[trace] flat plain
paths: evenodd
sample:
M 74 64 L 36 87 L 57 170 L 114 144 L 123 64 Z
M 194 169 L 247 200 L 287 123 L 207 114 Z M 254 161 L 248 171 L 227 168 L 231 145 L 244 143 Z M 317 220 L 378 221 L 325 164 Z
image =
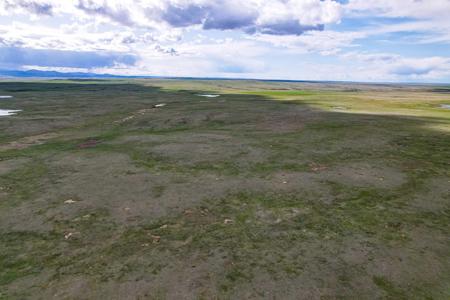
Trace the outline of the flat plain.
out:
M 0 109 L 21 111 L 0 118 L 0 299 L 450 299 L 450 108 L 450 86 L 219 80 L 125 80 L 0 80 Z

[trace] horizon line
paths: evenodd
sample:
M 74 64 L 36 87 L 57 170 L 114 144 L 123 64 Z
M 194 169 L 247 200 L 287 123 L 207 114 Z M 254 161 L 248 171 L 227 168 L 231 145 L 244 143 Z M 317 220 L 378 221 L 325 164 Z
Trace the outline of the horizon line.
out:
M 223 77 L 207 76 L 178 76 L 142 75 L 118 75 L 106 73 L 80 72 L 66 72 L 47 70 L 39 70 L 35 69 L 23 70 L 10 70 L 0 69 L 0 80 L 11 78 L 16 79 L 37 79 L 41 78 L 46 79 L 83 79 L 87 80 L 104 79 L 159 79 L 182 80 L 210 80 L 253 81 L 278 82 L 319 83 L 327 83 L 336 84 L 340 83 L 359 84 L 388 85 L 450 85 L 450 82 L 429 82 L 411 81 L 407 82 L 387 81 L 369 81 L 337 80 L 310 80 L 296 79 L 262 78 Z M 23 73 L 23 75 L 4 75 L 8 73 Z M 37 74 L 31 75 L 34 71 Z

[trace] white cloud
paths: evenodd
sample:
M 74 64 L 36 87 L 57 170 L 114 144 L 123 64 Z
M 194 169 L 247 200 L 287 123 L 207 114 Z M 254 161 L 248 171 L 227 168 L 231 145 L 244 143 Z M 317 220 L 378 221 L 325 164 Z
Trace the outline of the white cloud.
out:
M 353 43 L 356 40 L 366 37 L 368 35 L 363 32 L 340 32 L 327 30 L 329 31 L 312 31 L 299 36 L 282 36 L 264 35 L 260 34 L 248 38 L 258 41 L 270 43 L 278 47 L 289 49 L 297 53 L 319 53 L 323 55 L 330 55 L 339 53 L 343 49 L 358 46 Z
M 450 8 L 450 1 L 446 0 L 370 0 L 350 0 L 346 8 L 347 11 L 352 13 L 368 15 L 376 15 L 388 17 L 404 17 L 424 19 L 448 19 Z
M 65 14 L 80 17 L 81 13 L 89 17 L 98 18 L 126 26 L 142 26 L 151 28 L 170 27 L 181 27 L 200 26 L 204 29 L 217 29 L 221 30 L 234 29 L 240 29 L 249 33 L 256 32 L 263 32 L 273 34 L 300 34 L 309 30 L 320 30 L 324 24 L 329 24 L 339 22 L 341 15 L 341 4 L 332 0 L 250 0 L 246 1 L 234 0 L 155 0 L 151 1 L 131 0 L 27 0 L 0 0 L 0 7 L 3 7 L 3 14 L 26 13 L 33 13 L 39 15 L 58 15 Z
M 449 75 L 450 73 L 450 59 L 442 57 L 429 57 L 425 58 L 414 59 L 408 58 L 401 58 L 390 67 L 390 73 L 401 76 L 407 76 L 415 78 L 439 78 L 440 76 Z
M 348 4 L 344 6 L 345 16 L 368 18 L 374 19 L 378 17 L 396 19 L 400 21 L 389 24 L 377 23 L 366 32 L 371 35 L 400 32 L 412 32 L 421 33 L 421 37 L 415 42 L 424 43 L 434 43 L 438 42 L 445 43 L 450 43 L 450 0 L 358 0 L 349 0 Z
M 49 1 L 41 0 L 2 0 L 0 3 L 0 15 L 12 10 L 26 13 L 30 13 L 38 15 L 53 15 L 53 5 Z
M 404 80 L 429 80 L 438 79 L 450 75 L 450 58 L 437 56 L 431 57 L 419 57 L 407 58 L 397 54 L 384 53 L 349 52 L 340 55 L 341 58 L 348 62 L 364 65 L 364 69 L 368 70 L 375 75 L 376 73 L 381 80 L 381 78 L 399 81 Z

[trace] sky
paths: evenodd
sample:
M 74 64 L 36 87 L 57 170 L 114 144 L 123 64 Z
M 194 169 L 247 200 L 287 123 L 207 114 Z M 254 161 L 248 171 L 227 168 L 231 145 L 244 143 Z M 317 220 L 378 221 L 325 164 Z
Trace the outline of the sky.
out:
M 50 70 L 64 72 L 84 72 L 132 75 L 309 80 L 380 82 L 425 82 L 450 83 L 450 0 L 154 0 L 0 0 L 0 70 Z

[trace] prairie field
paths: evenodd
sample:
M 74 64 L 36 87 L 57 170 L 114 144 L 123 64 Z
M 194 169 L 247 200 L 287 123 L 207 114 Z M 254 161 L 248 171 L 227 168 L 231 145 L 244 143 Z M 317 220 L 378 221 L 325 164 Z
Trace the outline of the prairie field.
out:
M 0 88 L 0 110 L 14 111 L 12 115 L 0 117 L 0 299 L 450 299 L 450 86 L 223 80 L 112 79 L 108 80 L 1 80 Z

